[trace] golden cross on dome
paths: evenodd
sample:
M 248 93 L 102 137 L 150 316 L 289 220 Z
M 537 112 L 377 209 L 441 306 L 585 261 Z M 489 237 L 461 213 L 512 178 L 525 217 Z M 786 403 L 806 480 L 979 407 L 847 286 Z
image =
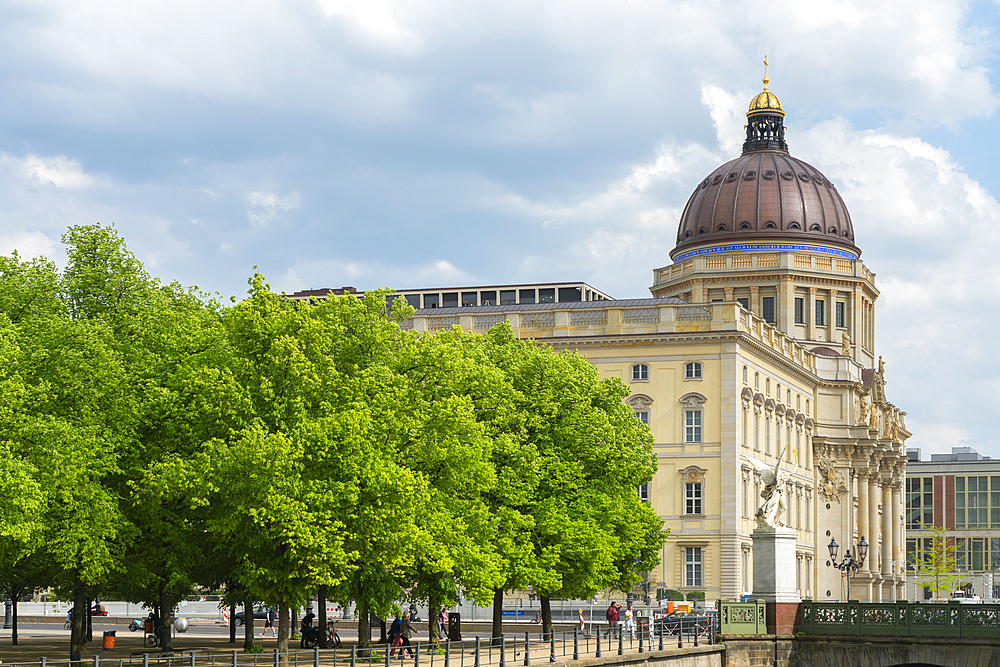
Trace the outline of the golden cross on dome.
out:
M 764 76 L 762 80 L 764 87 L 765 92 L 768 90 L 767 87 L 769 80 L 767 76 L 767 69 L 768 63 L 766 54 L 763 61 L 764 67 Z

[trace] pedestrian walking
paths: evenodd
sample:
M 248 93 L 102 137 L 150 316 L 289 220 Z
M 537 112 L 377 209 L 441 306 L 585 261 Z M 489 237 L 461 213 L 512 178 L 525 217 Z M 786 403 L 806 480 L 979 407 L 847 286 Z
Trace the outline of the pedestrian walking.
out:
M 396 647 L 400 646 L 402 642 L 400 637 L 401 621 L 399 610 L 394 612 L 394 618 L 389 629 L 389 637 L 392 648 L 390 652 L 390 657 L 394 656 L 396 652 Z
M 606 618 L 608 622 L 608 637 L 617 636 L 618 628 L 618 611 L 620 607 L 616 602 L 612 601 L 609 606 L 606 613 Z
M 277 637 L 277 634 L 274 625 L 275 616 L 273 608 L 269 607 L 265 613 L 265 617 L 264 630 L 262 633 L 262 637 L 266 635 L 267 630 L 270 629 L 274 637 Z
M 401 619 L 399 633 L 401 642 L 400 651 L 400 656 L 404 655 L 404 651 L 413 656 L 413 651 L 410 647 L 410 636 L 416 633 L 411 624 L 409 613 L 404 613 Z
M 634 637 L 634 631 L 635 627 L 632 606 L 630 603 L 624 613 L 624 629 L 629 635 L 630 639 Z
M 439 634 L 440 638 L 445 638 L 447 635 L 447 610 L 445 606 L 441 604 L 440 610 L 438 616 L 438 626 Z

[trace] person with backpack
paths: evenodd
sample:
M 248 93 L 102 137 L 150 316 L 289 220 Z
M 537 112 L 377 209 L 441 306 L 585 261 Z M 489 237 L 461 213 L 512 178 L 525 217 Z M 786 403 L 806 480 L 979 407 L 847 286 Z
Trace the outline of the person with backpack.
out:
M 620 607 L 616 602 L 612 601 L 607 609 L 606 616 L 609 625 L 608 628 L 608 637 L 617 636 L 618 628 L 618 611 Z
M 390 657 L 394 656 L 396 651 L 395 647 L 402 646 L 402 641 L 400 635 L 401 620 L 399 611 L 395 611 L 393 620 L 389 629 L 389 637 L 392 648 L 390 652 Z

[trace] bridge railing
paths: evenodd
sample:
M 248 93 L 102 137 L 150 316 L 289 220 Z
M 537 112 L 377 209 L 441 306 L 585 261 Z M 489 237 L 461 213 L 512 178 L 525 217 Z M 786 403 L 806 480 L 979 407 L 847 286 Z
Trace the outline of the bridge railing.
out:
M 766 623 L 766 606 L 763 600 L 747 602 L 735 602 L 724 600 L 718 600 L 719 633 L 723 635 L 750 635 L 767 634 Z
M 1000 633 L 1000 605 L 987 604 L 935 603 L 910 603 L 906 601 L 867 603 L 853 601 L 832 603 L 804 600 L 802 604 L 801 631 L 807 634 L 914 636 L 931 637 L 997 637 Z

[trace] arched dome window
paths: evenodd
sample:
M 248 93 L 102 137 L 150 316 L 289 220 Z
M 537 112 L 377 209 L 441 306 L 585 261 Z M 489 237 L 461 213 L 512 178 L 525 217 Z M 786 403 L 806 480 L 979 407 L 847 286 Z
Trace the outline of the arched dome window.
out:
M 699 235 L 707 233 L 707 229 L 705 227 L 701 227 L 699 230 Z
M 797 230 L 801 229 L 801 227 L 798 222 L 791 222 L 789 225 L 789 229 L 793 229 Z
M 768 221 L 764 226 L 765 229 L 775 229 L 777 228 L 774 222 Z
M 728 225 L 722 224 L 718 226 L 717 231 L 727 231 L 727 226 Z
M 810 226 L 810 231 L 817 231 L 821 232 L 822 231 L 820 225 L 816 224 L 814 224 Z
M 740 229 L 747 230 L 752 228 L 751 224 L 748 222 L 744 222 L 740 224 Z

